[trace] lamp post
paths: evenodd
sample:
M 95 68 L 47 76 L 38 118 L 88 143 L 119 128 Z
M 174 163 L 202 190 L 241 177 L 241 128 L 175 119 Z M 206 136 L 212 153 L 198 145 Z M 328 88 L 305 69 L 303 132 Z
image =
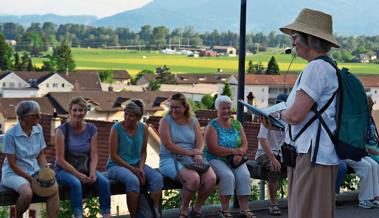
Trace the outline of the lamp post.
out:
M 238 85 L 237 100 L 244 100 L 245 77 L 245 67 L 246 45 L 246 8 L 247 0 L 241 0 L 240 24 L 240 33 L 239 38 L 240 36 L 239 51 L 239 58 L 238 79 Z M 237 119 L 242 123 L 244 119 L 244 114 L 243 105 L 239 103 L 237 103 Z

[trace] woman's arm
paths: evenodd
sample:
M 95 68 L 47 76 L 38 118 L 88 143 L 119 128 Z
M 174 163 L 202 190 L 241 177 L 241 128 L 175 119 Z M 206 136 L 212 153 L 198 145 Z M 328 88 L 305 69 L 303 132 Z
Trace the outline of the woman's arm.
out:
M 226 148 L 222 146 L 218 145 L 218 138 L 217 131 L 210 125 L 208 125 L 206 129 L 205 138 L 208 149 L 208 152 L 215 155 L 219 157 L 225 157 L 229 155 L 236 154 L 237 154 L 237 150 L 236 149 Z
M 311 109 L 315 102 L 314 101 L 307 93 L 302 90 L 300 90 L 296 92 L 296 94 L 294 104 L 289 108 L 280 112 L 280 119 L 290 124 L 296 124 L 294 125 L 301 123 L 305 118 Z
M 142 146 L 141 155 L 139 164 L 139 168 L 142 170 L 144 169 L 145 161 L 146 163 L 147 153 L 147 148 L 148 136 L 149 132 L 148 134 L 148 129 L 146 125 L 144 123 L 144 140 Z
M 370 154 L 374 155 L 379 156 L 379 152 L 372 148 L 367 147 L 367 152 Z
M 179 146 L 172 142 L 171 136 L 170 133 L 170 128 L 166 121 L 163 119 L 160 120 L 159 131 L 159 136 L 160 134 L 162 144 L 170 151 L 176 154 L 179 154 L 188 156 L 192 156 L 196 154 L 202 154 L 202 152 L 197 152 L 194 150 L 188 150 L 184 149 L 180 146 Z
M 39 154 L 37 158 L 39 165 L 41 168 L 47 167 L 47 162 L 46 157 L 43 151 L 43 149 Z
M 16 161 L 16 155 L 14 154 L 6 154 L 6 157 L 8 161 L 9 166 L 13 171 L 15 173 L 20 176 L 25 178 L 30 184 L 32 181 L 32 177 L 30 176 L 26 173 L 19 167 L 17 166 Z
M 97 175 L 96 174 L 96 172 L 98 161 L 98 147 L 97 132 L 91 137 L 90 144 L 90 177 L 92 177 L 97 178 L 93 176 Z
M 247 151 L 248 147 L 248 143 L 246 135 L 243 127 L 241 123 L 239 123 L 240 127 L 240 131 L 241 145 L 239 148 L 240 149 L 237 149 L 240 155 L 245 155 Z

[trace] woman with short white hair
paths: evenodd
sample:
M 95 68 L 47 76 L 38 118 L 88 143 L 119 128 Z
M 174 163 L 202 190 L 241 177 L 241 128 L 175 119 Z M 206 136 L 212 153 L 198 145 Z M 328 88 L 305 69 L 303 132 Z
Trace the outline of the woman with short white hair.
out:
M 40 117 L 40 107 L 38 103 L 34 101 L 23 101 L 16 105 L 16 112 L 18 120 L 17 124 L 6 132 L 3 141 L 3 152 L 6 156 L 2 168 L 2 180 L 3 185 L 17 192 L 19 195 L 16 202 L 16 217 L 19 218 L 23 217 L 23 213 L 29 208 L 33 196 L 33 192 L 31 187 L 32 179 L 32 175 L 36 174 L 40 169 L 47 166 L 47 161 L 43 151 L 46 145 L 43 135 L 43 129 L 39 123 Z M 59 197 L 57 192 L 47 198 L 47 209 L 48 217 L 57 217 L 58 213 Z
M 219 195 L 221 203 L 220 217 L 230 218 L 234 217 L 230 214 L 229 203 L 230 198 L 234 193 L 236 191 L 241 211 L 240 212 L 242 217 L 253 218 L 256 216 L 248 209 L 248 201 L 251 194 L 251 189 L 250 184 L 251 180 L 249 171 L 245 163 L 246 158 L 245 157 L 247 151 L 248 145 L 247 139 L 243 128 L 240 122 L 232 118 L 231 113 L 231 109 L 232 103 L 231 99 L 227 96 L 222 95 L 217 98 L 215 102 L 215 106 L 217 111 L 217 118 L 211 120 L 206 129 L 205 136 L 206 144 L 208 150 L 206 156 L 208 160 L 215 172 L 219 180 L 218 186 L 219 188 Z

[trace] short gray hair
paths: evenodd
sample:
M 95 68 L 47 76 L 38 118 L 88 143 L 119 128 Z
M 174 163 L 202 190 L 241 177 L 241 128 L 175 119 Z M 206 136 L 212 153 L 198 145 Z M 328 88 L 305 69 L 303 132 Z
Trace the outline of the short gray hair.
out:
M 26 100 L 18 103 L 15 110 L 16 114 L 17 115 L 19 120 L 23 120 L 26 116 L 34 114 L 40 113 L 40 108 L 39 104 L 35 101 L 31 100 Z
M 232 104 L 232 103 L 231 99 L 228 96 L 224 95 L 220 95 L 222 96 L 218 96 L 215 101 L 215 106 L 216 110 L 218 110 L 220 106 L 221 103 L 225 103 Z
M 131 99 L 127 101 L 126 104 L 124 111 L 125 112 L 130 112 L 136 115 L 140 120 L 143 115 L 144 109 L 144 104 L 142 100 L 138 99 Z
M 318 52 L 328 52 L 331 50 L 332 46 L 332 44 L 324 40 L 314 36 L 308 34 L 302 33 L 297 32 L 298 35 L 300 39 L 300 42 L 310 48 Z

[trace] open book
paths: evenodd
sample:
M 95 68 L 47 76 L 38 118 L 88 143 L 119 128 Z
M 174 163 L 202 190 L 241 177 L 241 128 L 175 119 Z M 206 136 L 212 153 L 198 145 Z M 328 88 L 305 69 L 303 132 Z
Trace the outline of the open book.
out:
M 285 109 L 285 104 L 281 105 L 282 103 L 275 105 L 274 106 L 264 110 L 259 109 L 241 100 L 238 100 L 238 103 L 239 102 L 243 105 L 255 115 L 258 116 L 262 116 L 267 119 L 269 119 L 272 125 L 278 128 L 282 131 L 286 130 L 285 129 L 284 122 L 283 122 L 272 116 L 269 114 L 272 112 L 280 110 Z

